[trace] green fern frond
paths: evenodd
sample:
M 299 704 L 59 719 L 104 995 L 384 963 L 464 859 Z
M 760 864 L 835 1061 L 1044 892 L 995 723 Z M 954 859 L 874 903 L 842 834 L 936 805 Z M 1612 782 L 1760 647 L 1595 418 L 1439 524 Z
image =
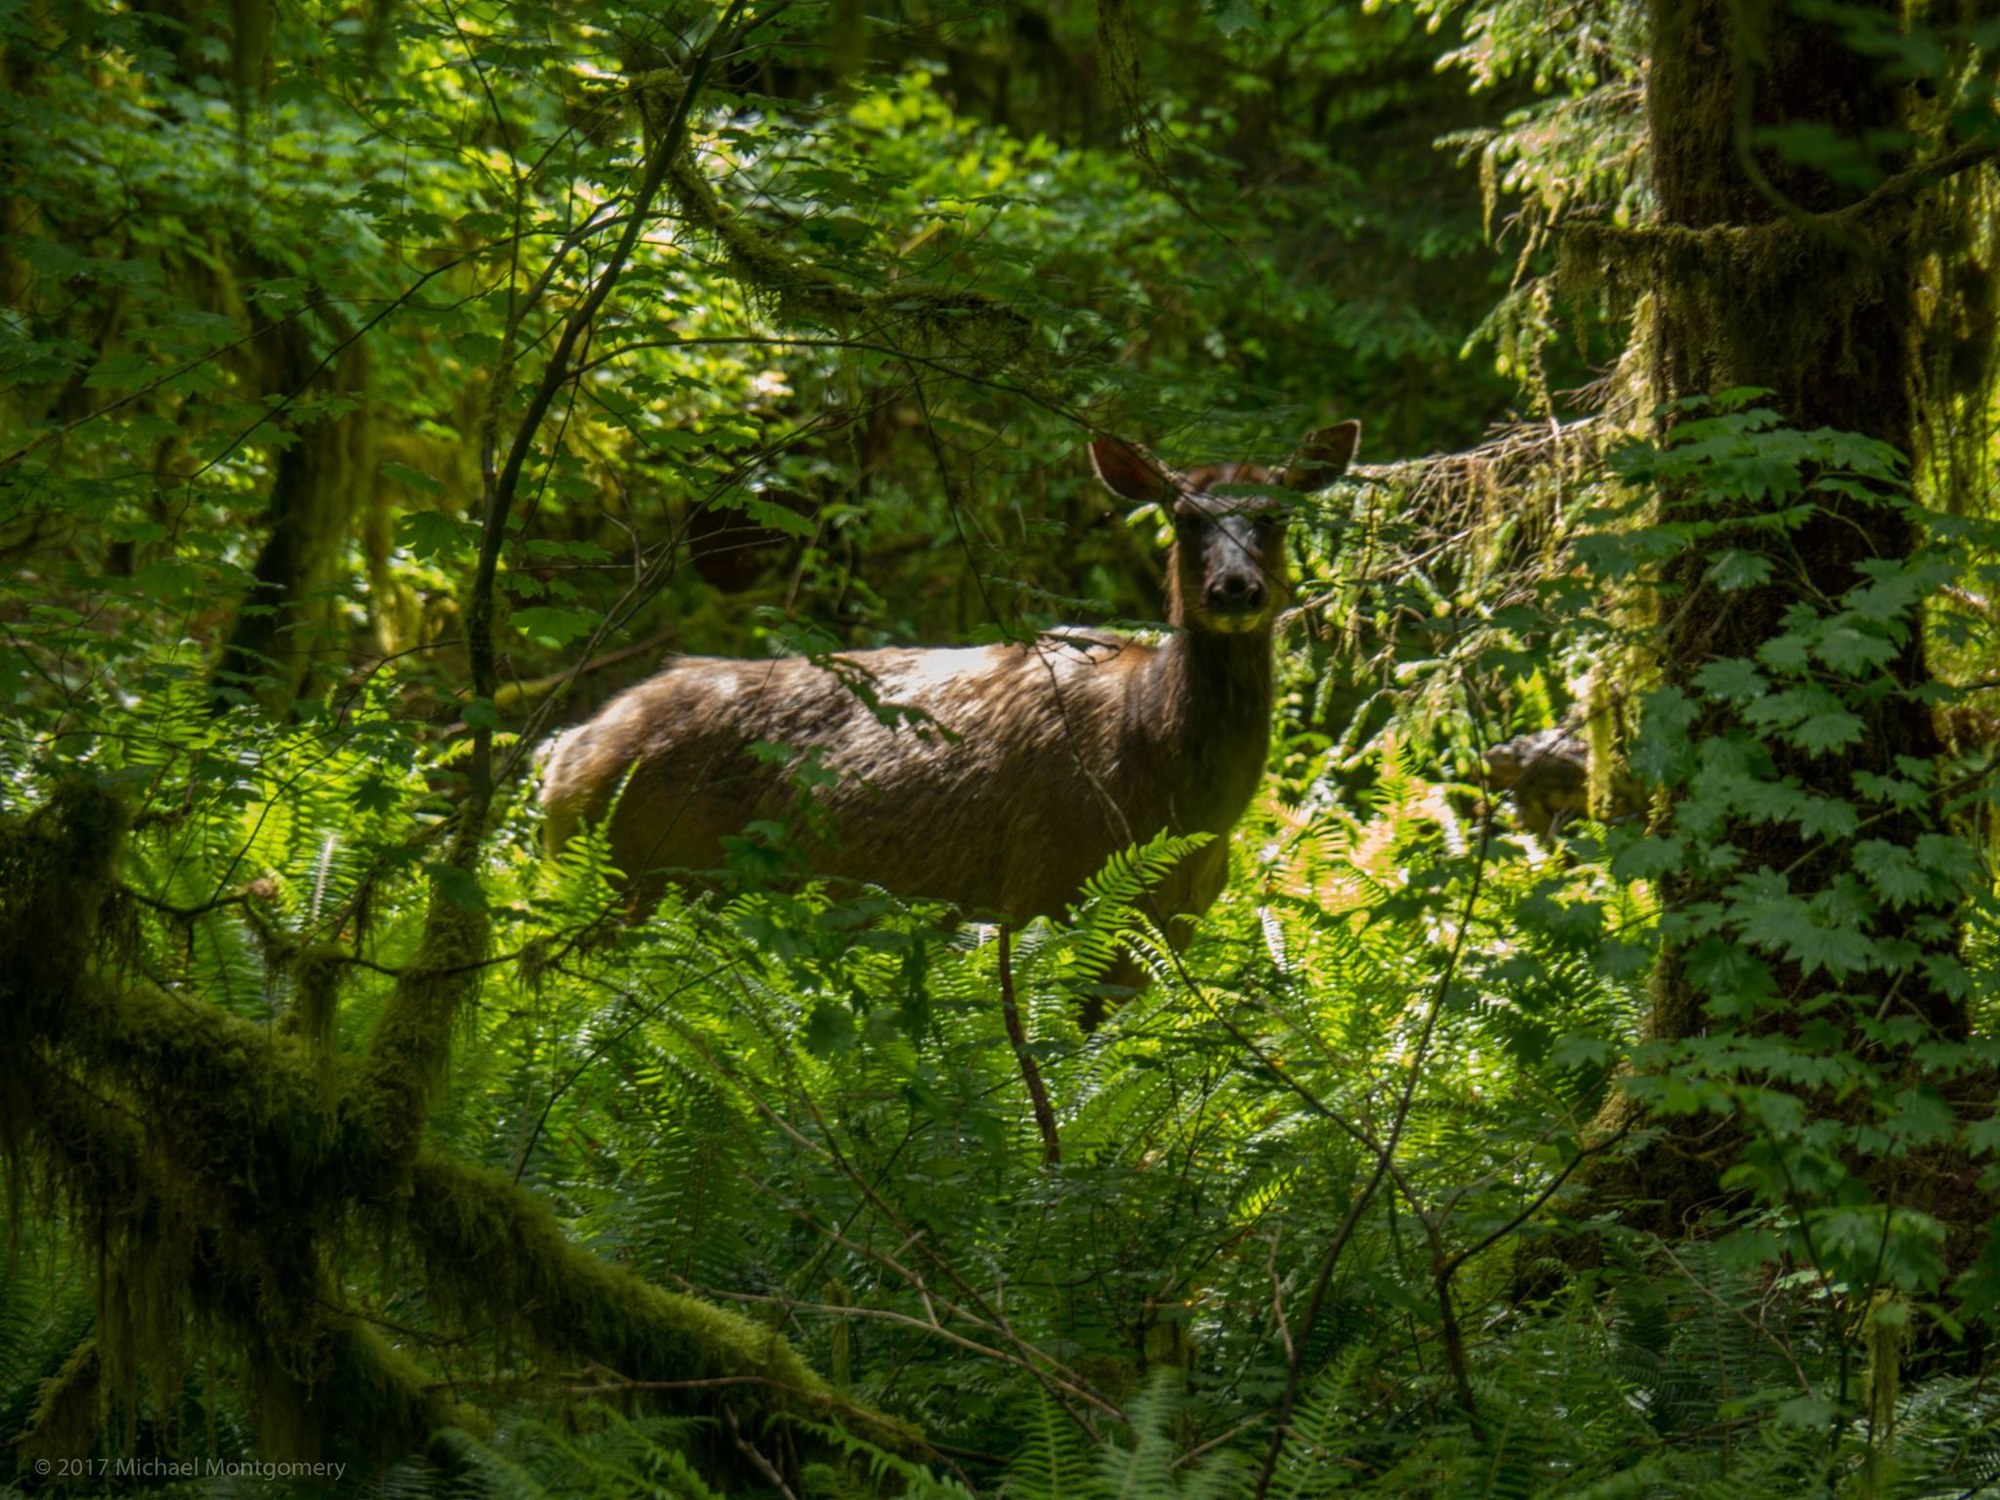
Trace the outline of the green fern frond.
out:
M 802 1420 L 792 1424 L 802 1434 L 811 1434 L 853 1465 L 858 1464 L 871 1484 L 866 1488 L 845 1488 L 846 1472 L 823 1463 L 810 1466 L 807 1475 L 814 1493 L 852 1493 L 871 1497 L 891 1492 L 910 1500 L 973 1500 L 973 1493 L 954 1477 L 942 1476 L 904 1456 L 887 1451 L 838 1425 Z
M 541 1500 L 549 1492 L 531 1473 L 470 1433 L 454 1427 L 444 1427 L 431 1436 L 431 1458 L 445 1468 L 448 1476 L 441 1492 L 455 1500 Z
M 1030 1418 L 1019 1452 L 1011 1463 L 996 1493 L 1005 1500 L 1091 1500 L 1093 1489 L 1091 1479 L 1092 1457 L 1078 1429 L 1039 1386 L 1033 1392 Z

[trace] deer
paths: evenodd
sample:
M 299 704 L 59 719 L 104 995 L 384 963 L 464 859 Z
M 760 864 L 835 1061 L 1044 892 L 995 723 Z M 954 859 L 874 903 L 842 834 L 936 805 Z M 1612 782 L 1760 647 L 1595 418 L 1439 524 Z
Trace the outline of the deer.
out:
M 1088 448 L 1098 479 L 1121 500 L 1160 505 L 1173 519 L 1166 592 L 1167 634 L 1156 645 L 1101 631 L 1057 630 L 1029 642 L 969 647 L 892 648 L 763 660 L 679 656 L 559 739 L 547 762 L 542 793 L 545 848 L 558 852 L 583 824 L 604 822 L 613 860 L 643 907 L 667 879 L 709 884 L 747 826 L 781 824 L 800 802 L 797 756 L 817 763 L 798 847 L 813 874 L 949 902 L 963 915 L 1001 923 L 1001 987 L 1017 1049 L 1031 1066 L 1012 1006 L 1005 935 L 1038 917 L 1059 918 L 1114 854 L 1164 833 L 1212 836 L 1173 867 L 1150 894 L 1170 947 L 1180 952 L 1227 882 L 1227 838 L 1250 804 L 1266 766 L 1273 693 L 1273 628 L 1288 591 L 1282 497 L 1320 490 L 1344 473 L 1358 445 L 1359 423 L 1349 421 L 1310 434 L 1281 469 L 1233 463 L 1175 471 L 1127 441 L 1099 436 Z M 1129 956 L 1106 978 L 1110 988 L 1137 989 L 1145 974 Z M 1087 1032 L 1103 1020 L 1103 1000 L 1089 999 L 1080 1018 Z

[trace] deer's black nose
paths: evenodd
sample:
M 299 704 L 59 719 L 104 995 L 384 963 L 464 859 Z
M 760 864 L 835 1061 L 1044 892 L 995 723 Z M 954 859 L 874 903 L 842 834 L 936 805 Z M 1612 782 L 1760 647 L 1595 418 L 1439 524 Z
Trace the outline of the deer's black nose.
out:
M 1265 597 L 1265 588 L 1261 579 L 1249 573 L 1233 573 L 1210 584 L 1206 591 L 1208 607 L 1217 612 L 1228 613 L 1253 611 L 1262 607 Z

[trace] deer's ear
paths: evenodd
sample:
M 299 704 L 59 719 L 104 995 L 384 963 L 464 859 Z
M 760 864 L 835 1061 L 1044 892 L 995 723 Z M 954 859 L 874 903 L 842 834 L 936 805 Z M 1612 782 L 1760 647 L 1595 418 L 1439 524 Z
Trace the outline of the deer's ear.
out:
M 1349 420 L 1310 434 L 1300 445 L 1284 470 L 1283 481 L 1286 488 L 1301 494 L 1313 493 L 1331 483 L 1347 470 L 1358 447 L 1361 429 L 1359 421 Z
M 1142 450 L 1119 439 L 1106 437 L 1093 440 L 1089 446 L 1093 466 L 1102 483 L 1117 496 L 1136 502 L 1169 502 L 1182 492 L 1171 476 Z

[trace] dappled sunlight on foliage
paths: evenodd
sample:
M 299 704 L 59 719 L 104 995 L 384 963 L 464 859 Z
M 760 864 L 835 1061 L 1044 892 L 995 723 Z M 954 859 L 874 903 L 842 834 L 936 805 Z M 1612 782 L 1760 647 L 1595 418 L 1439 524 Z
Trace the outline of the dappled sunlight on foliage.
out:
M 1718 0 L 1394 0 L 1378 5 L 625 4 L 275 7 L 15 7 L 0 22 L 0 973 L 0 1493 L 1036 1497 L 1980 1495 L 2000 1476 L 1991 1348 L 2000 1295 L 1995 933 L 1995 28 L 1865 4 L 1752 14 Z M 678 654 L 774 659 L 824 687 L 819 717 L 637 721 L 583 810 L 543 818 L 556 737 Z M 1000 760 L 862 666 L 883 645 L 993 646 L 912 667 L 976 700 L 974 670 L 1040 639 L 1132 729 L 1098 762 L 1054 672 L 989 699 L 1050 731 Z M 835 859 L 852 810 L 979 871 L 1091 849 L 1062 901 L 993 907 Z M 731 773 L 769 791 L 685 868 L 620 868 L 619 809 L 700 820 Z M 881 770 L 845 781 L 832 719 L 909 765 L 993 766 L 988 822 L 953 823 Z M 1162 811 L 1103 838 L 1020 766 L 1157 779 Z M 1193 662 L 1196 639 L 1235 665 L 1199 700 L 1111 662 Z M 698 735 L 713 781 L 651 785 L 640 762 Z

